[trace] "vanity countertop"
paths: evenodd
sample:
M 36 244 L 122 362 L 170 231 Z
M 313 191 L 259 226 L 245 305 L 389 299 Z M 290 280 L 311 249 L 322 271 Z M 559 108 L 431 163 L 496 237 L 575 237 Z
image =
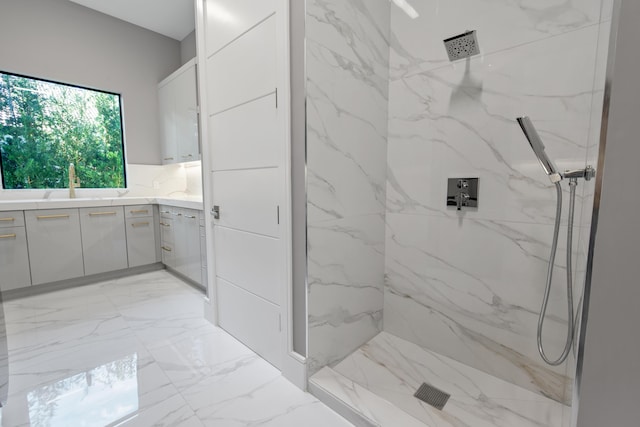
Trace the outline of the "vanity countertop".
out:
M 119 206 L 139 205 L 148 204 L 158 204 L 190 209 L 203 210 L 203 203 L 202 198 L 193 196 L 182 197 L 160 196 L 151 196 L 147 197 L 111 197 L 63 199 L 46 199 L 4 200 L 0 201 L 0 211 L 36 210 L 45 209 L 81 208 L 90 207 Z

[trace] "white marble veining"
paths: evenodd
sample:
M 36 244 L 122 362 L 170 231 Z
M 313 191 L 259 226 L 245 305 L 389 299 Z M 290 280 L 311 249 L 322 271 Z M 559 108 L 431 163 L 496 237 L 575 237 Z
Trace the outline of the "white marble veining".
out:
M 400 409 L 396 405 L 373 393 L 366 388 L 329 367 L 325 367 L 310 379 L 310 388 L 318 388 L 321 392 L 325 393 L 338 400 L 369 424 L 378 427 L 393 427 L 397 426 L 408 427 L 425 427 L 425 424 Z
M 333 368 L 335 372 L 365 389 L 379 399 L 383 399 L 395 406 L 398 414 L 404 412 L 421 421 L 420 425 L 432 427 L 514 427 L 563 427 L 563 405 L 438 354 L 427 351 L 416 345 L 383 332 Z M 413 397 L 414 393 L 423 381 L 452 395 L 442 412 L 437 410 Z M 360 403 L 360 408 L 375 410 L 366 401 Z M 392 426 L 395 424 L 380 422 L 380 426 Z
M 393 80 L 448 65 L 449 61 L 442 40 L 470 30 L 476 30 L 481 53 L 485 55 L 509 49 L 567 33 L 600 23 L 601 17 L 601 0 L 540 0 L 536 1 L 520 0 L 450 0 L 445 2 L 434 0 L 418 0 L 409 2 L 419 14 L 418 18 L 412 19 L 398 8 L 392 8 L 391 65 L 391 75 Z
M 308 77 L 307 123 L 308 143 L 308 201 L 309 209 L 308 220 L 312 223 L 358 215 L 385 212 L 385 198 L 387 115 L 387 81 L 374 75 L 368 76 L 364 70 L 353 69 L 358 65 L 349 62 L 332 51 L 309 41 L 307 45 Z
M 387 199 L 385 254 L 386 284 L 383 309 L 385 330 L 412 342 L 559 402 L 570 402 L 575 359 L 558 368 L 547 367 L 539 357 L 536 344 L 537 323 L 545 282 L 555 209 L 555 194 L 517 125 L 514 118 L 529 114 L 544 140 L 547 151 L 561 169 L 578 168 L 595 163 L 603 92 L 608 8 L 601 0 L 554 2 L 496 2 L 456 0 L 444 3 L 424 0 L 411 3 L 421 15 L 413 21 L 397 8 L 392 8 Z M 562 227 L 548 318 L 544 328 L 545 346 L 552 355 L 561 352 L 566 330 L 564 236 L 566 228 Z M 593 183 L 579 183 L 574 238 L 575 303 L 579 306 L 583 287 L 592 190 Z M 445 206 L 447 177 L 480 177 L 480 207 L 460 213 Z M 468 29 L 476 29 L 482 54 L 465 61 L 449 63 L 441 39 Z
M 390 33 L 382 30 L 385 17 L 382 2 L 307 0 L 309 349 L 310 373 L 338 362 L 381 327 L 426 349 L 433 350 L 534 393 L 559 402 L 570 402 L 575 359 L 557 369 L 546 366 L 537 353 L 536 328 L 545 282 L 555 208 L 555 194 L 514 119 L 528 114 L 537 126 L 550 155 L 562 170 L 595 164 L 597 149 L 611 4 L 609 0 L 524 1 L 488 0 L 408 0 L 419 16 L 413 19 L 390 1 Z M 552 355 L 561 350 L 567 321 L 564 301 L 566 206 L 544 342 Z M 581 183 L 578 192 L 573 265 L 576 277 L 576 305 L 580 304 L 594 185 Z M 480 207 L 459 213 L 445 206 L 447 177 L 480 177 Z M 449 62 L 441 40 L 471 29 L 476 30 L 482 54 L 465 61 Z M 482 415 L 485 425 L 516 425 L 523 416 L 536 425 L 546 425 L 535 413 L 548 413 L 534 404 Z M 362 398 L 356 384 L 345 382 L 342 397 L 353 402 Z M 384 296 L 379 296 L 381 257 L 384 265 Z M 330 369 L 322 371 L 327 382 L 337 381 Z M 377 221 L 383 220 L 386 233 L 381 239 Z M 548 419 L 560 419 L 567 410 L 561 409 Z M 458 425 L 477 425 L 462 416 Z M 383 55 L 386 44 L 391 56 Z M 493 424 L 486 420 L 501 417 Z
M 283 378 L 278 371 L 225 332 L 204 320 L 202 294 L 164 271 L 160 271 L 96 284 L 3 302 L 8 352 L 8 393 L 0 410 L 1 424 L 8 426 L 76 425 L 169 426 L 262 426 L 295 427 L 302 425 L 318 427 L 350 425 L 307 393 L 302 392 Z
M 309 309 L 309 371 L 314 372 L 329 363 L 342 359 L 381 330 L 384 277 L 384 217 L 385 209 L 389 48 L 388 42 L 390 3 L 386 0 L 308 0 L 307 5 L 306 52 L 307 56 L 307 182 Z
M 564 367 L 550 368 L 539 359 L 536 343 L 536 328 L 540 304 L 544 291 L 552 226 L 545 224 L 507 223 L 496 221 L 466 219 L 462 220 L 418 215 L 387 214 L 388 228 L 386 254 L 385 330 L 406 339 L 529 389 L 561 401 L 567 381 L 564 377 Z M 558 256 L 545 330 L 545 346 L 551 354 L 559 353 L 563 347 L 566 328 L 566 310 L 564 290 L 565 271 L 563 258 Z M 566 246 L 561 238 L 558 251 L 562 254 Z
M 473 59 L 467 65 L 457 64 L 392 82 L 390 86 L 387 209 L 391 212 L 414 214 L 457 216 L 456 212 L 445 206 L 447 178 L 458 176 L 479 176 L 481 197 L 478 210 L 465 211 L 465 217 L 528 222 L 554 222 L 555 193 L 515 120 L 518 115 L 530 115 L 544 140 L 547 151 L 561 169 L 576 168 L 584 164 L 588 141 L 598 28 L 593 26 L 560 37 Z
M 383 285 L 384 267 L 384 222 L 380 215 L 369 215 L 324 222 L 308 226 L 309 253 L 308 262 L 308 283 L 309 343 L 308 366 L 310 371 L 314 372 L 323 366 L 341 359 L 382 330 Z

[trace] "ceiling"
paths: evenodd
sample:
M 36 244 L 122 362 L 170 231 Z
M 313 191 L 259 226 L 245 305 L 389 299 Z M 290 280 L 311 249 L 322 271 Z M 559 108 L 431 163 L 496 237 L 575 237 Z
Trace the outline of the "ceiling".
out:
M 177 40 L 181 41 L 195 29 L 195 23 L 194 0 L 69 0 L 75 3 L 79 4 L 117 18 Z

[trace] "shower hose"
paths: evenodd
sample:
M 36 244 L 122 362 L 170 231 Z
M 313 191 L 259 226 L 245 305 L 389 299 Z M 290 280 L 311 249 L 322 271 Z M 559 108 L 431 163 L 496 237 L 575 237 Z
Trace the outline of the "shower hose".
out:
M 559 235 L 562 209 L 563 192 L 559 181 L 555 183 L 557 200 L 556 213 L 552 246 L 548 268 L 546 286 L 539 318 L 538 322 L 537 337 L 538 350 L 543 360 L 548 364 L 553 366 L 557 366 L 563 363 L 567 358 L 571 350 L 574 336 L 574 317 L 573 294 L 572 253 L 572 247 L 576 191 L 577 179 L 571 178 L 569 183 L 570 189 L 570 199 L 567 229 L 566 270 L 568 323 L 566 341 L 564 349 L 558 359 L 554 360 L 549 359 L 545 352 L 542 340 L 542 334 L 544 321 L 546 317 L 547 306 L 549 301 Z

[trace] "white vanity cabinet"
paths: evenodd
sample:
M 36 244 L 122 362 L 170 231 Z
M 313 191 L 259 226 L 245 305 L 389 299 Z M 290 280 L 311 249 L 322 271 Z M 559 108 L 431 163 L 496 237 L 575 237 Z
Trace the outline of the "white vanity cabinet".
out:
M 181 209 L 179 220 L 180 227 L 175 229 L 180 232 L 180 252 L 181 254 L 180 263 L 177 267 L 178 271 L 196 283 L 201 284 L 202 275 L 201 270 L 200 226 L 200 212 L 187 209 Z
M 188 62 L 158 85 L 158 95 L 163 155 L 163 164 L 167 164 L 194 161 L 200 158 L 199 149 L 198 111 L 197 92 L 197 78 L 196 61 L 194 59 Z
M 4 291 L 31 286 L 31 278 L 29 268 L 29 262 L 23 212 L 21 211 L 11 211 L 9 212 L 0 212 L 0 291 Z
M 125 216 L 128 262 L 130 268 L 152 264 L 159 261 L 156 249 L 156 209 L 153 205 L 125 206 Z
M 159 116 L 161 128 L 161 137 L 162 163 L 167 164 L 178 163 L 178 158 L 177 145 L 175 133 L 174 116 L 172 86 L 159 86 L 158 91 Z
M 124 223 L 124 211 L 122 206 L 115 207 L 85 208 L 79 208 L 84 264 L 85 276 L 126 269 L 128 267 L 126 235 Z
M 161 247 L 160 245 L 161 253 L 161 259 L 163 264 L 171 268 L 175 268 L 176 264 L 174 248 L 174 223 L 173 218 L 174 214 L 170 208 L 165 206 L 160 206 L 160 225 Z
M 161 222 L 163 262 L 167 266 L 198 284 L 202 284 L 202 271 L 200 233 L 200 222 L 201 212 L 197 210 L 164 206 L 160 206 L 161 218 Z
M 82 242 L 80 228 L 80 221 L 78 209 L 54 209 L 49 210 L 25 211 L 25 216 L 29 257 L 31 268 L 32 284 L 36 285 L 84 276 L 84 268 Z

